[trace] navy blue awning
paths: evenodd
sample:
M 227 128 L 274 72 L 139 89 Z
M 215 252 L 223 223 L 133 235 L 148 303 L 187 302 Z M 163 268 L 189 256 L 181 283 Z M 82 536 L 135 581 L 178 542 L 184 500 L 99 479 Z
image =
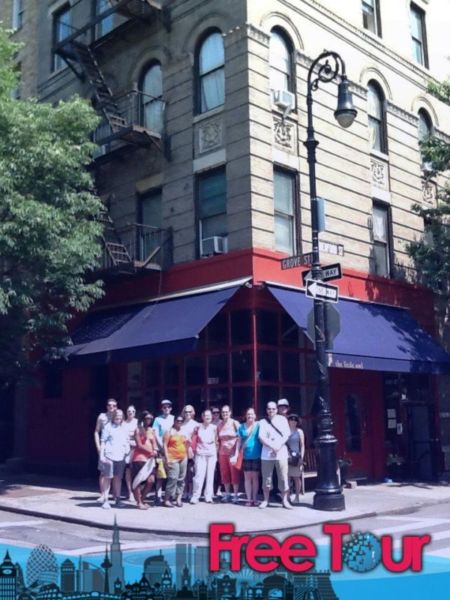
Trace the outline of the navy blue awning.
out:
M 329 367 L 395 372 L 450 373 L 450 355 L 420 326 L 407 309 L 380 304 L 345 299 L 341 299 L 335 306 L 340 314 L 341 322 L 341 331 L 334 340 L 333 349 L 329 354 Z M 268 284 L 268 289 L 291 317 L 307 335 L 307 322 L 308 314 L 313 306 L 313 301 L 302 292 Z
M 105 364 L 109 362 L 128 362 L 156 356 L 188 352 L 194 350 L 199 333 L 222 308 L 242 285 L 242 281 L 218 289 L 163 299 L 149 303 L 90 313 L 72 335 L 73 346 L 66 348 L 66 356 L 73 366 L 84 365 Z

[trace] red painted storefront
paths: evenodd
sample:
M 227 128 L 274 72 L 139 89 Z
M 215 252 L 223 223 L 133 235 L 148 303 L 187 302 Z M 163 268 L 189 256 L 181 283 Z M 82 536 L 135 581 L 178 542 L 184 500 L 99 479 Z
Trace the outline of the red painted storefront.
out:
M 80 368 L 65 368 L 59 386 L 48 386 L 42 376 L 42 385 L 33 391 L 28 410 L 27 460 L 29 464 L 41 469 L 79 474 L 94 473 L 96 459 L 93 444 L 93 429 L 96 415 L 104 406 L 107 397 L 116 397 L 123 409 L 130 401 L 140 408 L 156 409 L 160 398 L 169 397 L 179 410 L 185 402 L 193 403 L 198 411 L 211 404 L 231 403 L 236 418 L 250 405 L 255 405 L 259 414 L 263 415 L 265 402 L 276 397 L 288 397 L 294 411 L 303 413 L 308 444 L 313 443 L 314 427 L 311 412 L 315 388 L 312 345 L 303 334 L 299 335 L 294 323 L 265 287 L 265 281 L 301 288 L 301 268 L 281 270 L 281 254 L 262 250 L 245 250 L 178 265 L 164 273 L 149 272 L 115 280 L 108 285 L 108 293 L 96 309 L 149 300 L 157 296 L 247 277 L 250 285 L 244 285 L 200 335 L 196 351 L 189 355 L 175 356 L 129 364 L 113 364 Z M 407 420 L 414 402 L 403 402 L 402 396 L 422 385 L 427 402 L 417 402 L 421 420 L 425 406 L 430 425 L 430 439 L 437 429 L 433 377 L 407 378 L 375 371 L 356 371 L 349 369 L 330 369 L 331 399 L 338 445 L 338 456 L 352 459 L 354 473 L 380 479 L 393 469 L 387 466 L 387 456 L 406 454 L 411 427 Z M 427 290 L 404 283 L 346 270 L 343 279 L 337 282 L 341 296 L 408 308 L 423 328 L 433 334 L 432 296 Z M 399 430 L 392 428 L 394 409 Z M 438 453 L 434 448 L 432 459 L 435 467 Z

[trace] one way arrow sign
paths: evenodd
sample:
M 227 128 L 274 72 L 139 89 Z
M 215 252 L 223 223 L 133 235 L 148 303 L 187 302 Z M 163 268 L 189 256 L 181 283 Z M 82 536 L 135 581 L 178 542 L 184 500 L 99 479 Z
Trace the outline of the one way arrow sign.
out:
M 320 281 L 311 280 L 307 280 L 306 285 L 306 296 L 316 299 L 320 299 L 325 301 L 334 302 L 338 302 L 339 295 L 338 292 L 338 287 L 328 284 L 323 283 Z

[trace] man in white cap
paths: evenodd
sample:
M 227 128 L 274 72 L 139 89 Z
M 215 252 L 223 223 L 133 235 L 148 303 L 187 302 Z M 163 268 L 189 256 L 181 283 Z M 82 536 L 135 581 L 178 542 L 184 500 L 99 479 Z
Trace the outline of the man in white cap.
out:
M 278 414 L 283 416 L 287 418 L 288 415 L 290 410 L 290 407 L 288 399 L 284 398 L 282 398 L 278 400 L 277 405 L 277 410 Z

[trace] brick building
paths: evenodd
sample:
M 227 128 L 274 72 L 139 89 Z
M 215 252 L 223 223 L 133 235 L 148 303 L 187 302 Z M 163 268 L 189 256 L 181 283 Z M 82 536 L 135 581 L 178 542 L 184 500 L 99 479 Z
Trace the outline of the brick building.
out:
M 27 437 L 26 460 L 34 466 L 83 472 L 95 465 L 92 431 L 95 418 L 108 396 L 116 396 L 123 408 L 129 403 L 156 410 L 160 399 L 170 397 L 178 409 L 188 402 L 200 409 L 227 401 L 239 417 L 252 403 L 262 415 L 265 401 L 283 396 L 304 416 L 308 444 L 313 441 L 314 353 L 307 332 L 311 302 L 303 295 L 302 268 L 281 269 L 281 259 L 311 251 L 311 223 L 306 155 L 306 79 L 309 66 L 325 47 L 344 57 L 358 115 L 352 127 L 343 131 L 333 118 L 337 91 L 335 83 L 320 86 L 315 94 L 314 115 L 318 147 L 317 182 L 319 195 L 325 198 L 326 226 L 320 237 L 322 263 L 340 262 L 345 276 L 339 281 L 341 330 L 329 355 L 332 403 L 339 455 L 353 459 L 353 474 L 379 478 L 388 473 L 389 456 L 399 457 L 404 475 L 429 479 L 447 470 L 445 449 L 450 447 L 448 396 L 440 393 L 449 359 L 428 335 L 436 333 L 433 294 L 419 284 L 405 248 L 408 242 L 423 234 L 423 220 L 411 211 L 413 203 L 436 203 L 436 182 L 426 182 L 418 140 L 432 132 L 447 140 L 450 132 L 450 109 L 427 92 L 428 82 L 446 77 L 446 0 L 387 2 L 383 0 L 349 0 L 338 7 L 330 0 L 261 0 L 106 0 L 44 1 L 38 6 L 29 0 L 5 0 L 6 19 L 22 19 L 15 36 L 19 39 L 27 26 L 37 33 L 21 51 L 22 93 L 50 102 L 78 93 L 92 100 L 103 120 L 93 136 L 99 145 L 95 158 L 96 186 L 108 209 L 101 272 L 107 283 L 107 296 L 76 326 L 69 360 L 63 369 L 52 369 L 23 401 L 31 428 Z M 54 436 L 44 441 L 37 433 L 44 421 Z M 76 405 L 77 423 L 68 417 Z

